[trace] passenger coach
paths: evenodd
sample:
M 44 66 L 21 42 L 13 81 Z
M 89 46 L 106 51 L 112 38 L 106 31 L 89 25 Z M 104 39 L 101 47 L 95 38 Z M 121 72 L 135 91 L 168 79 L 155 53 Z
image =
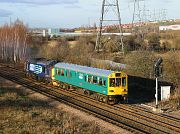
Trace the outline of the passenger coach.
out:
M 95 99 L 109 104 L 113 104 L 117 103 L 121 101 L 127 101 L 128 87 L 127 80 L 128 82 L 128 77 L 126 73 L 122 72 L 116 72 L 109 70 L 100 69 L 72 64 L 64 63 L 57 63 L 52 70 L 52 74 L 53 85 L 62 87 L 63 88 L 71 90 L 76 90 L 83 93 L 91 96 Z

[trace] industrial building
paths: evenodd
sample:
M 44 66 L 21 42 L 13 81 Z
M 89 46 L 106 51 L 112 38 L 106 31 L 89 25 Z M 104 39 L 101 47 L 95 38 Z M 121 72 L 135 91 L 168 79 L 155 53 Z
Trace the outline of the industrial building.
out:
M 180 25 L 168 25 L 166 26 L 159 26 L 159 30 L 161 31 L 172 30 L 180 30 Z

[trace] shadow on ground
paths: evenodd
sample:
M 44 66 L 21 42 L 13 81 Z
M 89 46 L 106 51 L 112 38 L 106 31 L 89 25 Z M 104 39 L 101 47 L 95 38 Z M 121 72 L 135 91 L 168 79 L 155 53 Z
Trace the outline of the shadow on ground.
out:
M 20 109 L 30 109 L 34 107 L 49 108 L 49 109 L 53 107 L 49 105 L 48 104 L 48 103 L 44 101 L 37 98 L 28 98 L 27 94 L 22 92 L 21 90 L 14 88 L 7 88 L 3 87 L 2 89 L 0 86 L 0 108 L 7 108 L 12 107 Z
M 145 78 L 134 76 L 129 76 L 129 82 L 128 80 L 129 88 L 129 99 L 130 101 L 128 102 L 134 104 L 139 103 L 144 103 L 153 102 L 155 98 L 155 87 L 156 85 L 155 80 L 151 79 Z M 158 84 L 159 90 L 159 96 L 160 94 L 160 86 L 172 86 L 173 88 L 173 84 L 172 83 L 160 81 Z M 160 96 L 159 97 L 160 99 Z

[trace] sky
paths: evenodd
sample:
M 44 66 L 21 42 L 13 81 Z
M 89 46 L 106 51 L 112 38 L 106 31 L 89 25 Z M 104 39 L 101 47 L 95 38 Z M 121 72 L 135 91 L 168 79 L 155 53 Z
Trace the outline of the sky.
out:
M 101 13 L 102 0 L 0 0 L 0 27 L 6 23 L 12 22 L 16 20 L 17 18 L 24 22 L 28 26 L 33 28 L 37 27 L 56 28 L 74 28 L 82 26 L 93 26 L 94 24 L 99 25 L 99 21 Z M 147 20 L 154 20 L 159 18 L 176 19 L 180 19 L 180 0 L 140 0 L 139 5 L 139 11 L 138 9 L 138 5 L 136 6 L 136 10 L 134 22 L 139 20 L 138 11 L 143 12 L 141 11 L 146 11 L 146 17 L 142 17 Z M 119 4 L 122 23 L 131 23 L 133 19 L 133 11 L 134 0 L 119 0 Z M 116 19 L 117 15 L 111 10 L 106 14 L 106 18 Z M 114 0 L 112 0 L 106 0 L 110 2 Z M 166 15 L 163 15 L 163 10 Z

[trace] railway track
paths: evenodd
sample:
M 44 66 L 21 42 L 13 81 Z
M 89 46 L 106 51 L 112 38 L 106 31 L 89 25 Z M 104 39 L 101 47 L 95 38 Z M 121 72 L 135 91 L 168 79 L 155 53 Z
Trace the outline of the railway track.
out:
M 25 78 L 24 76 L 24 72 L 16 69 L 12 67 L 7 69 L 3 64 L 0 68 L 1 69 L 0 74 L 0 76 L 15 82 L 31 89 L 46 95 L 76 108 L 87 112 L 92 114 L 99 118 L 100 118 L 134 133 L 180 133 L 180 124 L 179 119 L 173 118 L 158 114 L 153 113 L 142 108 L 137 106 L 131 105 L 124 105 L 120 104 L 118 105 L 112 106 L 99 102 L 96 101 L 90 98 L 87 98 L 87 96 L 83 95 L 73 92 L 68 92 L 68 91 L 57 88 L 51 87 Z

